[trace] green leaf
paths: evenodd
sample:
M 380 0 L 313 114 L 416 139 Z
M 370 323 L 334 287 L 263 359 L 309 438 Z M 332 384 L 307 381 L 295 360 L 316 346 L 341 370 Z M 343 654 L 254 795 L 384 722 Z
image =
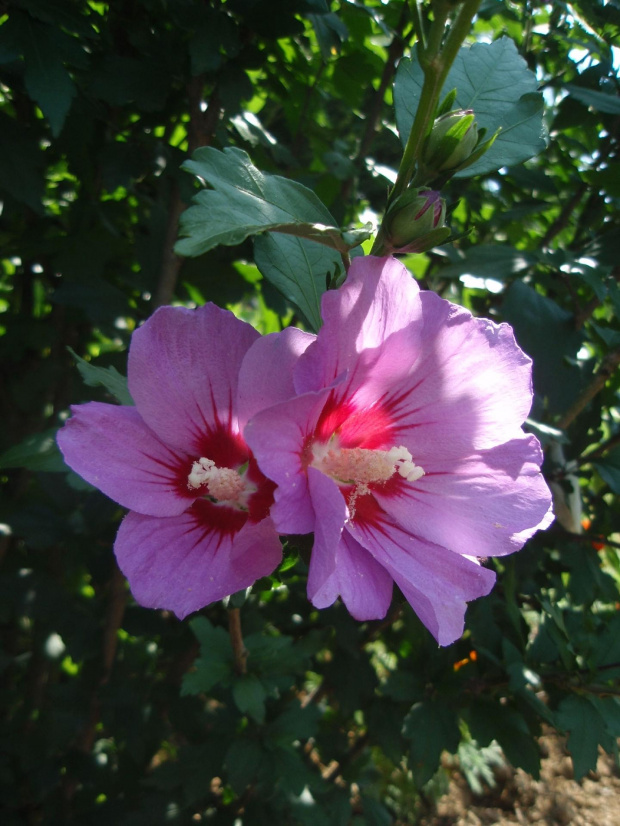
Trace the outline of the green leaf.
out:
M 266 756 L 264 751 L 259 742 L 246 737 L 237 739 L 233 742 L 227 752 L 225 759 L 225 765 L 227 769 L 229 782 L 235 791 L 240 795 L 254 781 Z
M 540 755 L 537 744 L 530 732 L 524 717 L 515 709 L 492 702 L 482 700 L 473 703 L 467 717 L 467 721 L 472 736 L 481 746 L 487 746 L 494 740 L 498 741 L 507 757 L 514 767 L 520 767 L 537 778 L 540 770 Z
M 486 128 L 488 137 L 501 128 L 500 134 L 487 152 L 475 163 L 458 173 L 458 177 L 470 177 L 521 163 L 545 149 L 544 129 L 542 119 L 543 98 L 536 93 L 537 80 L 518 53 L 512 39 L 502 37 L 492 43 L 478 43 L 460 50 L 443 87 L 446 92 L 457 88 L 455 107 L 473 110 L 478 128 Z M 397 123 L 403 145 L 407 141 L 418 105 L 424 78 L 423 72 L 416 58 L 401 60 L 396 75 L 394 93 Z
M 340 53 L 342 45 L 349 37 L 349 33 L 347 27 L 339 18 L 335 13 L 328 13 L 326 14 L 309 14 L 308 19 L 315 31 L 315 32 L 323 60 L 327 61 Z
M 236 245 L 253 235 L 268 231 L 276 231 L 316 241 L 343 252 L 360 242 L 347 243 L 330 213 L 313 192 L 297 182 L 261 172 L 253 166 L 247 153 L 235 147 L 227 148 L 222 152 L 211 147 L 202 147 L 195 152 L 192 159 L 183 164 L 183 168 L 209 183 L 213 188 L 199 193 L 193 200 L 193 205 L 182 214 L 180 222 L 180 234 L 187 237 L 177 242 L 175 249 L 178 254 L 191 257 L 201 255 L 219 244 Z
M 56 137 L 60 134 L 76 91 L 75 84 L 64 66 L 60 55 L 59 40 L 66 37 L 59 29 L 36 21 L 24 16 L 21 21 L 23 26 L 23 36 L 22 43 L 25 67 L 24 82 L 29 95 L 38 105 L 50 123 L 52 134 Z
M 460 738 L 458 723 L 455 711 L 445 703 L 436 702 L 425 700 L 414 705 L 404 720 L 403 736 L 411 741 L 409 765 L 418 783 L 422 785 L 432 778 L 437 768 L 442 751 L 456 752 Z
M 573 759 L 574 775 L 576 780 L 580 779 L 588 772 L 596 768 L 598 756 L 598 746 L 601 740 L 606 740 L 606 727 L 605 722 L 598 711 L 588 699 L 579 695 L 570 695 L 561 702 L 556 715 L 557 725 L 569 733 L 567 745 Z
M 255 262 L 264 277 L 269 281 L 290 301 L 298 308 L 312 330 L 317 331 L 321 325 L 320 308 L 320 297 L 326 288 L 328 279 L 335 273 L 340 274 L 343 269 L 341 257 L 337 252 L 308 240 L 277 234 L 269 234 L 255 238 L 254 243 Z
M 42 171 L 43 157 L 36 136 L 31 130 L 0 112 L 0 187 L 18 201 L 25 203 L 36 213 L 43 212 L 42 199 L 44 192 L 44 180 Z
M 285 711 L 269 724 L 267 730 L 267 738 L 271 744 L 284 748 L 292 748 L 296 740 L 304 740 L 315 736 L 321 711 L 317 706 L 312 704 L 302 707 L 298 700 L 293 700 L 288 706 Z
M 572 84 L 565 84 L 564 87 L 569 93 L 571 97 L 588 107 L 590 107 L 600 112 L 611 114 L 620 114 L 620 98 L 619 96 L 593 90 Z
M 189 623 L 192 630 L 201 645 L 201 654 L 194 664 L 194 670 L 186 674 L 183 680 L 181 695 L 196 694 L 207 691 L 220 682 L 228 683 L 234 674 L 233 665 L 233 657 L 229 634 L 224 629 L 213 626 L 206 617 L 198 617 Z
M 469 248 L 461 259 L 444 267 L 440 271 L 442 277 L 453 278 L 466 274 L 484 278 L 489 278 L 502 281 L 519 272 L 529 269 L 537 260 L 535 256 L 530 253 L 516 249 L 508 245 L 492 244 L 484 244 Z
M 256 722 L 260 724 L 264 723 L 265 717 L 265 708 L 266 692 L 264 687 L 258 677 L 254 674 L 249 673 L 240 677 L 234 682 L 232 687 L 233 697 L 239 710 L 243 714 L 249 714 Z
M 602 478 L 609 486 L 614 493 L 620 493 L 620 448 L 615 448 L 607 453 L 605 457 L 594 462 L 594 466 Z
M 115 397 L 120 404 L 130 406 L 134 404 L 127 387 L 127 379 L 118 372 L 113 366 L 106 368 L 95 366 L 81 358 L 69 347 L 67 348 L 75 360 L 79 371 L 85 383 L 89 386 L 103 386 L 109 393 Z
M 581 372 L 568 361 L 574 359 L 582 344 L 582 334 L 575 329 L 572 315 L 551 299 L 540 294 L 536 290 L 520 281 L 515 281 L 507 292 L 502 308 L 504 317 L 513 326 L 518 343 L 534 361 L 533 371 L 534 385 L 537 395 L 542 399 L 547 398 L 550 413 L 559 413 L 567 409 L 578 394 L 581 386 Z
M 66 471 L 67 467 L 56 443 L 57 428 L 53 428 L 27 438 L 18 445 L 11 447 L 0 455 L 0 468 L 12 468 L 23 467 L 33 471 L 56 472 Z

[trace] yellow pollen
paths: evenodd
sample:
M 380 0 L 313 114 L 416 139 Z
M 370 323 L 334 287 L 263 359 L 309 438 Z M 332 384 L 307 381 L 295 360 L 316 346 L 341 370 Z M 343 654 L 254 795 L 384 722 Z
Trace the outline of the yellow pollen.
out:
M 218 468 L 213 461 L 207 458 L 202 457 L 194 462 L 188 478 L 188 487 L 194 490 L 206 485 L 209 495 L 218 501 L 222 502 L 239 503 L 246 488 L 245 482 L 235 470 L 228 468 Z

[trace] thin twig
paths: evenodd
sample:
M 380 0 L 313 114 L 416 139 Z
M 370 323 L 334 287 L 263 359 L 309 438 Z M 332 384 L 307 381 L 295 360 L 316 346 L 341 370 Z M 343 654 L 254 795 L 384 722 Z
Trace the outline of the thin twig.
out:
M 235 669 L 239 675 L 247 674 L 247 661 L 248 653 L 243 641 L 239 608 L 231 608 L 228 613 L 229 615 L 229 631 L 234 657 Z
M 173 180 L 170 189 L 170 203 L 163 247 L 161 268 L 153 303 L 155 308 L 168 304 L 172 301 L 182 265 L 183 259 L 174 252 L 174 246 L 178 237 L 179 219 L 185 208 L 177 181 Z M 205 111 L 201 110 L 204 77 L 200 75 L 191 79 L 187 88 L 190 118 L 188 129 L 188 150 L 191 155 L 199 146 L 208 146 L 211 142 L 221 115 L 221 105 L 217 85 L 212 92 Z
M 620 348 L 609 352 L 605 357 L 589 385 L 584 390 L 565 414 L 560 419 L 555 425 L 560 429 L 566 429 L 582 411 L 586 408 L 589 403 L 603 388 L 607 382 L 613 375 L 620 362 Z

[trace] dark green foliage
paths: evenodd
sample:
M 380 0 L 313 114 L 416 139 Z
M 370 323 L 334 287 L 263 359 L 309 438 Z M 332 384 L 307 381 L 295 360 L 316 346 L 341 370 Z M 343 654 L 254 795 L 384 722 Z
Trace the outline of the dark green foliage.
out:
M 383 826 L 415 823 L 444 751 L 470 753 L 472 776 L 485 778 L 484 750 L 497 741 L 509 762 L 537 775 L 540 757 L 536 739 L 544 722 L 567 734 L 576 778 L 594 769 L 599 745 L 613 753 L 620 733 L 620 509 L 620 380 L 620 143 L 617 41 L 620 17 L 615 3 L 539 4 L 483 3 L 467 48 L 459 54 L 443 90 L 458 90 L 448 109 L 473 107 L 478 127 L 500 134 L 486 155 L 441 187 L 455 243 L 403 259 L 423 286 L 498 322 L 509 321 L 534 364 L 535 401 L 530 426 L 546 447 L 545 473 L 555 488 L 557 523 L 513 557 L 495 562 L 499 582 L 490 596 L 470 605 L 464 638 L 441 650 L 398 594 L 383 623 L 357 623 L 340 604 L 319 612 L 305 598 L 307 538 L 290 539 L 281 569 L 226 605 L 214 604 L 187 622 L 135 605 L 115 564 L 111 546 L 124 511 L 65 468 L 53 438 L 72 404 L 93 400 L 131 404 L 124 379 L 130 334 L 159 304 L 212 302 L 229 307 L 266 334 L 292 322 L 317 330 L 321 294 L 342 279 L 348 256 L 367 236 L 366 221 L 379 221 L 402 154 L 395 124 L 406 141 L 424 77 L 416 59 L 411 3 L 239 0 L 220 2 L 137 0 L 17 0 L 0 6 L 0 530 L 0 781 L 3 824 L 155 826 L 198 822 L 260 826 Z M 239 609 L 247 656 L 244 669 L 232 651 L 228 612 Z

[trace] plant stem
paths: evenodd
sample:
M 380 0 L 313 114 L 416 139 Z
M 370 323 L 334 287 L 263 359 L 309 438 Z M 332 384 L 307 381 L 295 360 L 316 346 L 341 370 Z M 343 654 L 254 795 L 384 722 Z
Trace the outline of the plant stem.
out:
M 240 617 L 240 608 L 231 608 L 229 611 L 229 631 L 234 657 L 235 669 L 239 675 L 247 674 L 247 661 L 248 653 L 243 641 Z
M 418 59 L 424 73 L 424 81 L 416 113 L 399 168 L 397 178 L 388 201 L 388 206 L 406 190 L 414 174 L 418 158 L 424 141 L 432 127 L 442 88 L 454 60 L 471 27 L 471 23 L 481 0 L 465 0 L 458 12 L 442 47 L 442 42 L 451 5 L 447 0 L 437 0 L 433 3 L 434 19 L 425 45 L 419 40 L 417 45 Z M 380 255 L 383 250 L 384 230 L 380 229 L 370 254 Z

